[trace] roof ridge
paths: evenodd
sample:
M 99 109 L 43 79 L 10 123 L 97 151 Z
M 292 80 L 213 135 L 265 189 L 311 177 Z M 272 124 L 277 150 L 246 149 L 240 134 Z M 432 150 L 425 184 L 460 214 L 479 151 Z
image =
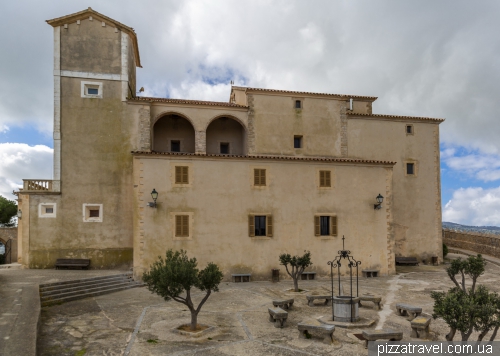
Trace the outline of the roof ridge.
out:
M 255 91 L 272 92 L 279 93 L 302 94 L 312 95 L 325 96 L 329 96 L 343 98 L 348 99 L 350 98 L 367 99 L 375 101 L 379 97 L 371 96 L 352 95 L 346 94 L 323 93 L 314 92 L 300 91 L 296 91 L 276 89 L 256 88 L 252 87 L 232 86 L 232 88 L 245 89 L 243 90 Z
M 422 120 L 435 121 L 442 122 L 446 120 L 442 118 L 421 117 L 417 116 L 394 115 L 386 114 L 376 114 L 360 113 L 348 112 L 345 114 L 353 116 L 362 116 L 383 117 L 392 118 L 411 119 Z
M 304 161 L 334 162 L 355 163 L 368 163 L 373 164 L 394 165 L 398 162 L 391 161 L 371 160 L 352 158 L 326 157 L 307 157 L 287 156 L 265 155 L 241 155 L 223 154 L 191 153 L 169 152 L 145 151 L 131 151 L 132 154 L 158 155 L 177 156 L 185 156 L 208 157 L 234 158 L 255 159 L 268 159 L 281 160 Z
M 201 105 L 226 106 L 235 107 L 248 108 L 248 106 L 227 102 L 211 101 L 189 99 L 181 99 L 167 98 L 145 97 L 134 97 L 132 98 L 128 98 L 129 101 L 140 101 L 161 102 L 184 103 L 198 104 Z

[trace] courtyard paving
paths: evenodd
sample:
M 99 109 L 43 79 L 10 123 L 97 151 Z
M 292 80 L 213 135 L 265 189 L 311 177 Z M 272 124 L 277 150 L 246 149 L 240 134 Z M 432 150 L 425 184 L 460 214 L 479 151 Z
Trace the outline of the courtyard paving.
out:
M 335 342 L 331 345 L 323 344 L 319 338 L 300 339 L 296 324 L 302 321 L 331 315 L 331 307 L 325 306 L 308 307 L 305 295 L 291 295 L 287 290 L 293 287 L 291 280 L 277 283 L 265 282 L 235 283 L 221 283 L 220 292 L 212 294 L 200 312 L 198 322 L 215 326 L 213 331 L 198 338 L 190 338 L 171 332 L 175 327 L 190 322 L 190 313 L 184 305 L 173 301 L 167 302 L 143 288 L 137 288 L 42 309 L 38 348 L 38 355 L 294 355 L 367 355 L 363 343 L 354 334 L 361 333 L 361 329 L 348 329 L 336 328 L 334 334 Z M 453 285 L 445 273 L 446 266 L 424 266 L 398 267 L 396 276 L 373 278 L 360 278 L 360 293 L 370 293 L 382 296 L 383 307 L 381 311 L 374 310 L 369 303 L 360 309 L 360 317 L 376 320 L 375 329 L 387 328 L 404 331 L 404 340 L 418 340 L 410 338 L 410 322 L 395 313 L 395 303 L 402 302 L 421 306 L 424 313 L 432 314 L 433 301 L 429 293 L 434 290 L 446 290 Z M 283 329 L 276 328 L 268 320 L 267 308 L 272 306 L 271 299 L 295 297 L 295 302 Z M 500 266 L 489 263 L 486 273 L 478 280 L 493 290 L 500 292 Z M 311 292 L 326 293 L 330 292 L 330 280 L 301 281 L 298 286 Z M 431 321 L 431 340 L 443 340 L 448 328 L 442 319 Z M 344 291 L 348 293 L 349 285 L 344 281 Z M 202 295 L 197 294 L 194 299 L 198 301 Z M 477 337 L 472 335 L 471 340 Z

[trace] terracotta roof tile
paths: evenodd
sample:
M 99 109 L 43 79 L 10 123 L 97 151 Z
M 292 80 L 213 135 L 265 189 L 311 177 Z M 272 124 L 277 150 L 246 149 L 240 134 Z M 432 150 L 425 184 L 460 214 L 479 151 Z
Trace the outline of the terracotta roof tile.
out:
M 305 95 L 324 96 L 334 97 L 341 98 L 346 100 L 351 98 L 356 99 L 367 99 L 373 101 L 377 100 L 377 97 L 369 96 L 350 95 L 342 94 L 320 93 L 313 92 L 293 91 L 286 90 L 270 89 L 243 87 L 233 86 L 233 88 L 242 89 L 248 91 L 268 92 L 273 93 L 281 93 Z
M 199 100 L 177 99 L 164 98 L 144 97 L 137 97 L 133 98 L 130 98 L 127 100 L 132 101 L 155 102 L 167 103 L 186 104 L 197 105 L 220 106 L 230 107 L 243 108 L 249 108 L 246 106 L 240 105 L 227 102 L 203 101 Z
M 438 122 L 442 122 L 446 119 L 438 118 L 421 117 L 405 116 L 389 115 L 377 114 L 355 113 L 351 112 L 347 112 L 347 115 L 352 116 L 374 117 L 375 118 L 388 118 L 401 119 L 416 120 L 429 121 Z
M 239 155 L 207 154 L 187 153 L 146 151 L 132 151 L 132 155 L 153 155 L 176 156 L 211 157 L 211 158 L 215 157 L 227 159 L 232 158 L 255 160 L 256 159 L 291 161 L 304 161 L 327 162 L 350 163 L 362 163 L 369 164 L 390 165 L 394 165 L 397 163 L 392 161 L 368 160 L 348 158 L 316 157 L 279 156 L 265 155 Z

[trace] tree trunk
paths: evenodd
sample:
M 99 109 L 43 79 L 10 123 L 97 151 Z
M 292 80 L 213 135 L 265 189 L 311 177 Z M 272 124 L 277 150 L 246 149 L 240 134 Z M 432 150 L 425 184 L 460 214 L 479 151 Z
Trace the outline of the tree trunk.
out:
M 446 340 L 448 341 L 452 341 L 455 335 L 456 331 L 456 329 L 454 328 L 450 328 L 450 332 L 446 335 Z
M 191 310 L 191 321 L 190 330 L 192 331 L 196 330 L 197 322 L 197 317 L 198 313 L 195 309 Z
M 296 275 L 293 279 L 294 285 L 294 290 L 295 292 L 299 292 L 298 283 L 298 277 L 300 276 Z
M 497 334 L 498 330 L 500 326 L 496 326 L 494 329 L 493 333 L 490 338 L 490 341 L 494 341 L 495 338 Z
M 479 335 L 477 341 L 482 341 L 484 337 L 489 331 L 489 329 L 482 331 Z

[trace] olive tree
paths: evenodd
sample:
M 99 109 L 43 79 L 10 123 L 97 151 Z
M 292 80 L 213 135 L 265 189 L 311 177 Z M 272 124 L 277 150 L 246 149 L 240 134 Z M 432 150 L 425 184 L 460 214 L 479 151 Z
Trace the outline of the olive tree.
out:
M 157 260 L 152 264 L 149 271 L 143 274 L 143 280 L 151 292 L 163 297 L 165 301 L 173 300 L 187 306 L 191 313 L 191 319 L 190 330 L 196 330 L 198 313 L 213 291 L 218 292 L 218 286 L 223 279 L 223 275 L 216 264 L 210 262 L 202 271 L 197 268 L 197 262 L 196 258 L 188 258 L 185 250 L 175 251 L 169 249 L 164 260 L 160 255 Z M 194 287 L 206 293 L 196 308 L 192 300 L 192 288 Z
M 446 336 L 447 341 L 452 341 L 457 331 L 461 334 L 462 341 L 467 341 L 473 331 L 479 332 L 478 341 L 481 341 L 489 331 L 493 329 L 493 333 L 490 339 L 491 342 L 496 336 L 500 323 L 500 297 L 495 293 L 491 292 L 484 286 L 476 286 L 477 279 L 484 273 L 486 262 L 481 255 L 471 256 L 465 260 L 459 259 L 452 261 L 451 266 L 447 268 L 447 273 L 452 282 L 456 285 L 447 292 L 431 292 L 431 296 L 434 300 L 434 305 L 433 318 L 442 317 L 450 328 L 450 332 Z M 470 288 L 466 287 L 466 279 L 467 275 L 471 279 Z
M 304 269 L 312 265 L 311 258 L 311 253 L 308 251 L 303 251 L 305 252 L 303 256 L 292 256 L 289 254 L 282 254 L 279 256 L 280 264 L 285 266 L 287 272 L 293 280 L 294 284 L 294 291 L 299 292 L 298 284 L 298 280 L 301 274 L 303 273 Z M 290 270 L 288 269 L 290 265 Z

